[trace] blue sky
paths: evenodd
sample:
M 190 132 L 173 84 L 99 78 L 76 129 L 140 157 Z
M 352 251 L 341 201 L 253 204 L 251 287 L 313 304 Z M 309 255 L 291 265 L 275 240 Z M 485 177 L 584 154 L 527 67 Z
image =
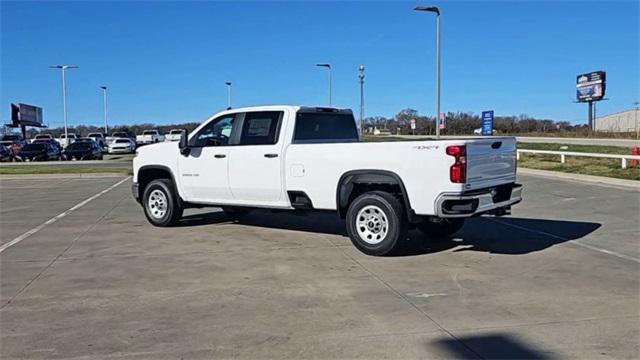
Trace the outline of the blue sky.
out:
M 334 69 L 333 104 L 358 109 L 357 65 L 366 65 L 366 115 L 391 116 L 404 107 L 413 107 L 423 114 L 434 114 L 434 14 L 411 11 L 417 2 L 10 2 L 1 1 L 1 111 L 3 123 L 8 120 L 10 102 L 25 102 L 43 107 L 45 122 L 54 127 L 62 124 L 60 72 L 47 68 L 49 64 L 72 63 L 81 67 L 68 72 L 68 105 L 70 125 L 102 123 L 102 99 L 99 85 L 108 85 L 110 122 L 120 124 L 135 122 L 169 123 L 200 120 L 226 106 L 225 80 L 233 80 L 234 106 L 276 103 L 326 105 L 326 72 L 314 66 L 318 62 L 332 62 Z M 574 104 L 576 74 L 597 70 L 607 70 L 607 96 L 610 100 L 598 103 L 598 113 L 608 113 L 630 108 L 639 98 L 639 6 L 637 1 L 617 2 L 517 2 L 513 1 L 477 2 L 435 2 L 442 10 L 442 111 L 470 111 L 476 113 L 493 108 L 498 115 L 523 114 L 578 123 L 586 121 L 587 104 Z

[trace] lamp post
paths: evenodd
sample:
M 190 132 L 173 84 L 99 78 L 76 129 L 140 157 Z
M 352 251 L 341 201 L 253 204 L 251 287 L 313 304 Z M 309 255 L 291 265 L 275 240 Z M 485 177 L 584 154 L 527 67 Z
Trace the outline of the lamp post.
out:
M 103 105 L 104 121 L 104 125 L 105 137 L 106 137 L 108 133 L 107 118 L 107 87 L 105 86 L 100 86 L 100 90 L 101 88 L 103 91 Z
M 635 105 L 635 109 L 634 113 L 635 121 L 636 139 L 636 140 L 640 140 L 640 130 L 638 126 L 638 112 L 639 108 L 638 106 L 640 103 L 640 102 L 637 101 L 632 104 Z
M 332 71 L 331 64 L 327 63 L 320 63 L 315 65 L 319 67 L 324 67 L 328 69 L 328 99 L 329 107 L 333 106 L 332 105 Z
M 64 127 L 65 133 L 65 141 L 68 143 L 67 117 L 66 100 L 66 87 L 65 70 L 69 69 L 79 68 L 75 65 L 59 64 L 61 65 L 52 65 L 48 67 L 51 68 L 61 69 L 62 79 L 62 88 L 63 110 Z
M 365 68 L 364 65 L 360 65 L 358 69 L 359 73 L 358 72 L 358 77 L 360 85 L 360 126 L 361 136 L 364 136 L 364 80 L 365 76 L 364 72 Z
M 435 89 L 436 96 L 436 138 L 440 138 L 440 126 L 439 122 L 440 108 L 440 12 L 438 7 L 434 6 L 418 6 L 413 9 L 416 11 L 425 11 L 432 12 L 436 13 L 436 86 L 435 84 L 436 90 Z
M 231 92 L 232 82 L 228 81 L 224 83 L 227 85 L 227 99 L 228 105 L 227 109 L 231 109 Z

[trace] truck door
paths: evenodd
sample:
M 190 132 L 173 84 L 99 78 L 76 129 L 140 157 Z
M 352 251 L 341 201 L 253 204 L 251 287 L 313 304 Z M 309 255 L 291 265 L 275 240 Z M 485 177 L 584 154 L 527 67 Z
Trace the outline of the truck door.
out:
M 279 202 L 282 198 L 282 158 L 283 140 L 279 139 L 284 115 L 284 111 L 245 112 L 240 135 L 239 144 L 229 148 L 229 179 L 231 191 L 234 198 L 239 201 L 256 202 Z
M 179 156 L 178 164 L 181 187 L 185 195 L 187 201 L 209 203 L 224 202 L 232 199 L 228 179 L 228 152 L 230 148 L 230 140 L 235 129 L 236 119 L 237 114 L 227 114 L 212 120 L 204 127 L 188 140 L 191 150 L 188 156 Z

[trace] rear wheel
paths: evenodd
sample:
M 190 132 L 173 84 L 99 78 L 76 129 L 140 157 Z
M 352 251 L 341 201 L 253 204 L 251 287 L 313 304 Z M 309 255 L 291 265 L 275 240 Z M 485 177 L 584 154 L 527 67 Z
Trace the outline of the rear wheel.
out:
M 354 246 L 364 253 L 369 255 L 380 256 L 387 255 L 398 249 L 402 241 L 405 240 L 407 228 L 403 204 L 390 193 L 379 191 L 373 191 L 361 195 L 350 204 L 346 216 L 347 232 Z
M 172 181 L 168 179 L 158 179 L 150 182 L 145 188 L 143 196 L 143 206 L 145 214 L 149 222 L 156 226 L 162 227 L 173 226 L 179 221 L 183 213 L 183 209 L 179 199 L 174 189 Z
M 464 218 L 454 218 L 450 219 L 438 218 L 432 218 L 426 220 L 423 222 L 416 225 L 418 229 L 428 236 L 431 237 L 447 237 L 452 235 L 459 231 L 463 227 L 464 223 Z

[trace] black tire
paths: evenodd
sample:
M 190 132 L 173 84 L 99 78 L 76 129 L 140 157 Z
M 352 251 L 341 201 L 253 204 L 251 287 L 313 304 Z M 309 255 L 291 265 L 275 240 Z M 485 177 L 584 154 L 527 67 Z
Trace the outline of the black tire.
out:
M 464 218 L 459 218 L 445 219 L 439 218 L 441 219 L 433 219 L 435 220 L 428 219 L 423 222 L 416 225 L 418 229 L 426 235 L 430 237 L 440 237 L 438 238 L 447 237 L 453 235 L 457 232 L 463 227 L 464 223 Z
M 176 193 L 172 181 L 168 179 L 158 179 L 150 182 L 144 189 L 142 206 L 144 210 L 145 215 L 150 223 L 156 226 L 165 227 L 176 225 L 182 216 L 184 210 L 180 200 Z M 158 200 L 149 202 L 152 196 Z M 164 212 L 157 210 L 160 204 L 160 210 L 164 210 Z M 160 195 L 164 195 L 164 200 Z M 160 203 L 165 204 L 162 207 Z
M 402 203 L 396 197 L 389 193 L 381 191 L 374 191 L 365 193 L 356 198 L 349 206 L 346 216 L 346 222 L 347 232 L 354 246 L 367 255 L 380 256 L 388 255 L 399 249 L 406 238 L 407 230 L 407 223 Z M 358 221 L 364 221 L 365 218 L 358 219 L 358 214 L 367 207 L 374 212 L 370 212 L 375 220 L 370 228 L 364 226 L 360 228 L 363 231 L 370 230 L 370 235 L 363 235 L 370 238 L 367 242 L 360 234 L 358 230 Z M 382 236 L 383 231 L 376 232 L 376 226 L 383 222 L 377 221 L 376 216 L 379 220 L 380 212 L 385 216 L 387 228 L 386 232 L 382 238 L 372 238 L 369 236 Z

